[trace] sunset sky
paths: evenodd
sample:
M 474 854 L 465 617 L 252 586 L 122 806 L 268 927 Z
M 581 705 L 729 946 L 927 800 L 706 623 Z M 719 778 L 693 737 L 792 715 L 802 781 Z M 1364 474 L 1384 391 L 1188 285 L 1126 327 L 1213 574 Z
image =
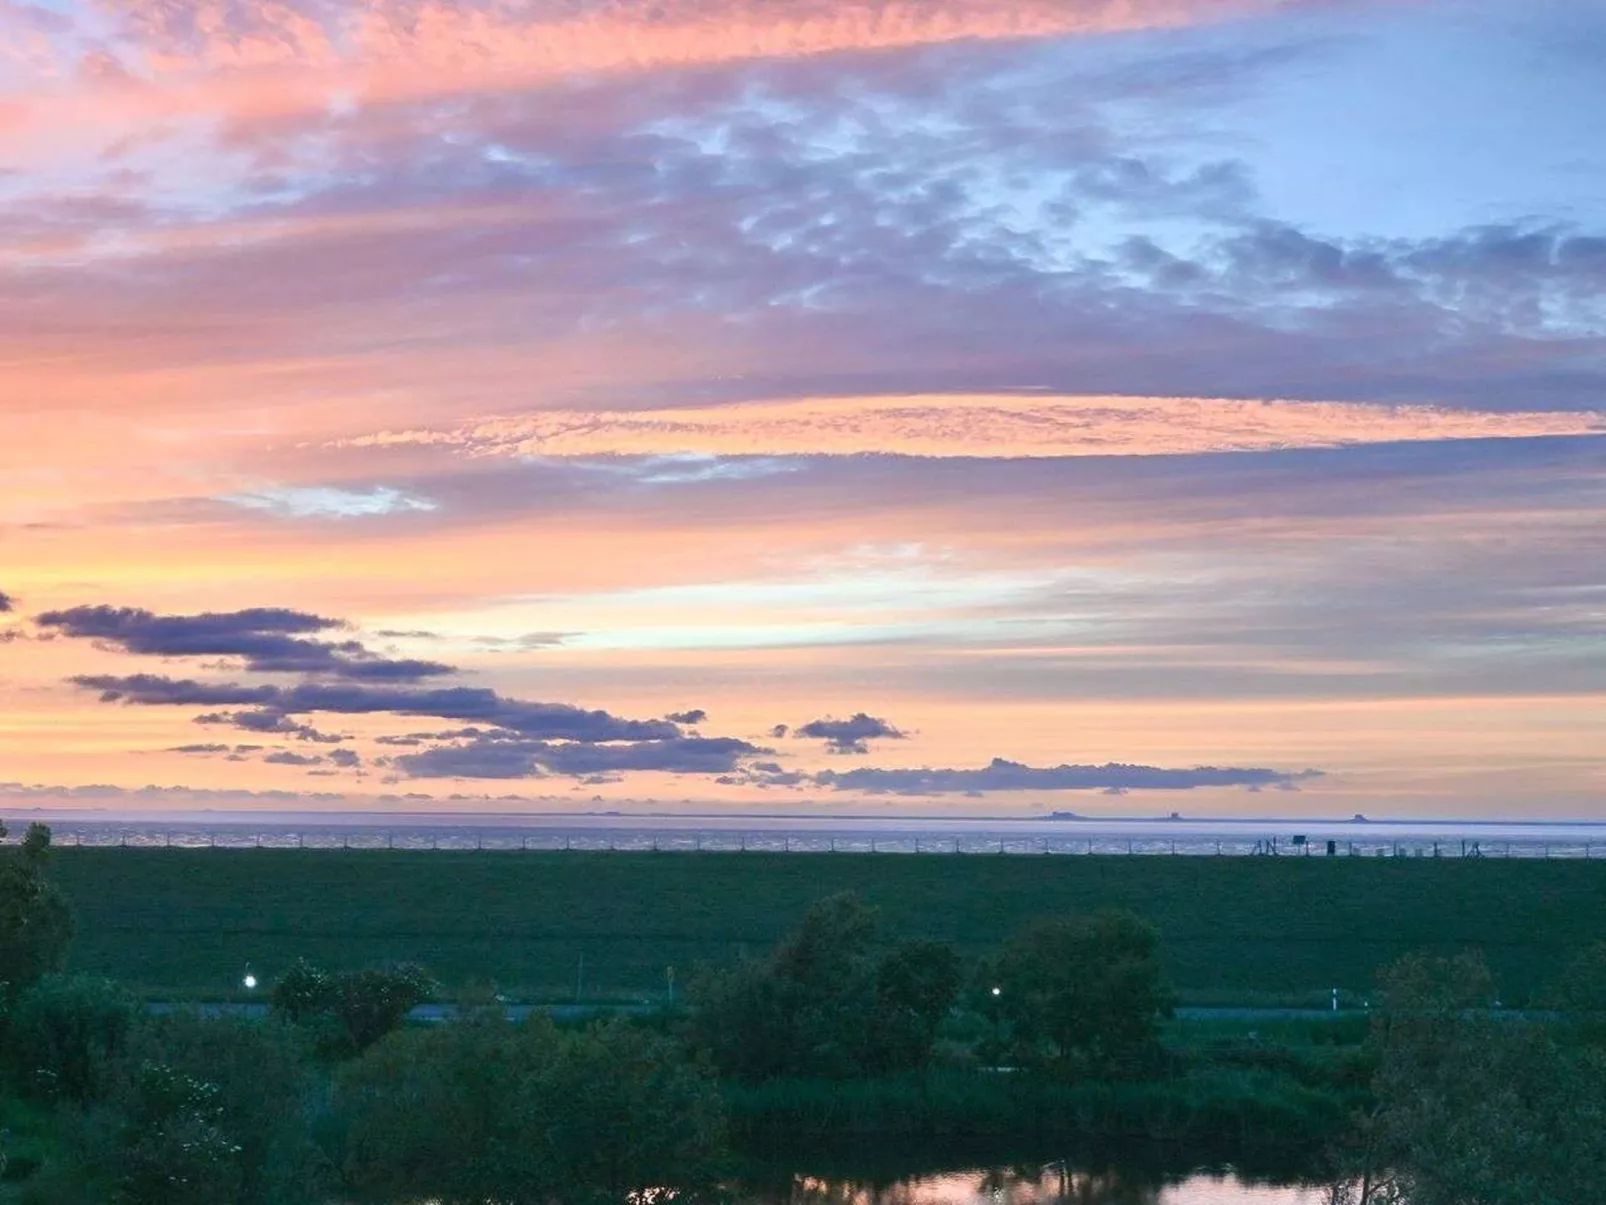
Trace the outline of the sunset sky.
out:
M 0 806 L 549 810 L 604 807 L 921 813 L 1606 818 L 1606 0 L 0 0 Z

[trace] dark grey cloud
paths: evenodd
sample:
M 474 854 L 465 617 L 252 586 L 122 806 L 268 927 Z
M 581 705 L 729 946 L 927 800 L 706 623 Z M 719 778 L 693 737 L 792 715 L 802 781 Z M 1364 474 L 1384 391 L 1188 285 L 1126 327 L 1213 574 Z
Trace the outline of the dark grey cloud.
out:
M 1065 765 L 1037 768 L 999 758 L 981 769 L 888 769 L 866 768 L 843 772 L 824 771 L 815 776 L 816 783 L 838 790 L 882 794 L 919 795 L 1030 791 L 1187 790 L 1212 787 L 1251 786 L 1275 786 L 1321 776 L 1319 771 L 1284 772 L 1270 769 L 1201 767 L 1174 769 L 1112 763 L 1104 765 Z
M 323 764 L 325 759 L 319 756 L 298 754 L 290 751 L 278 751 L 267 755 L 262 759 L 267 764 L 305 767 Z
M 684 737 L 601 744 L 572 742 L 560 743 L 488 735 L 462 744 L 444 745 L 419 753 L 397 756 L 392 764 L 411 777 L 522 778 L 550 774 L 580 778 L 634 772 L 658 772 L 717 775 L 731 773 L 743 758 L 766 751 L 740 739 Z
M 4 592 L 0 592 L 0 614 L 11 612 L 15 610 L 15 600 L 12 596 Z
M 673 723 L 690 726 L 704 723 L 708 717 L 707 711 L 701 708 L 669 713 L 665 718 Z
M 215 684 L 148 674 L 122 675 L 80 675 L 70 679 L 75 685 L 100 692 L 101 702 L 127 702 L 145 705 L 185 705 L 206 706 L 269 705 L 280 695 L 280 688 L 273 686 L 244 686 L 237 684 Z
M 332 764 L 339 767 L 348 769 L 359 768 L 362 764 L 362 757 L 353 750 L 345 749 L 334 749 L 327 756 L 327 760 Z
M 293 673 L 369 682 L 412 682 L 453 672 L 452 666 L 423 660 L 387 658 L 373 653 L 357 640 L 334 641 L 307 639 L 308 634 L 345 627 L 342 621 L 281 608 L 255 608 L 233 612 L 161 616 L 144 609 L 96 605 L 43 613 L 35 619 L 38 626 L 72 637 L 93 639 L 132 654 L 170 657 L 215 656 L 240 658 L 248 670 L 265 673 Z
M 72 678 L 78 686 L 99 691 L 102 701 L 161 706 L 217 706 L 248 705 L 258 707 L 262 716 L 291 716 L 315 713 L 348 714 L 392 714 L 484 723 L 529 738 L 586 742 L 666 740 L 681 737 L 680 727 L 666 720 L 628 720 L 602 710 L 588 710 L 566 704 L 538 702 L 509 698 L 485 687 L 399 688 L 347 683 L 306 682 L 290 687 L 206 683 L 143 674 L 126 676 L 90 675 Z
M 724 785 L 739 785 L 756 786 L 762 789 L 773 787 L 799 788 L 813 784 L 813 776 L 804 771 L 786 770 L 780 763 L 769 761 L 756 761 L 746 765 L 738 772 L 722 776 L 716 780 Z
M 821 718 L 795 728 L 792 735 L 801 738 L 825 740 L 831 752 L 843 754 L 859 754 L 868 753 L 868 741 L 882 739 L 906 739 L 907 734 L 883 719 L 860 712 L 842 721 L 831 717 Z
M 286 736 L 305 741 L 324 744 L 339 744 L 348 739 L 345 735 L 326 733 L 310 725 L 295 721 L 283 712 L 267 709 L 238 712 L 224 712 L 208 713 L 195 717 L 195 723 L 206 725 L 226 724 L 248 732 Z
M 234 751 L 231 746 L 223 744 L 189 744 L 172 748 L 166 751 L 174 753 L 197 755 L 209 755 L 226 754 Z
M 403 773 L 413 778 L 450 778 L 515 779 L 543 777 L 543 773 L 536 763 L 536 745 L 529 742 L 486 742 L 438 746 L 419 753 L 401 755 L 393 759 L 392 764 Z

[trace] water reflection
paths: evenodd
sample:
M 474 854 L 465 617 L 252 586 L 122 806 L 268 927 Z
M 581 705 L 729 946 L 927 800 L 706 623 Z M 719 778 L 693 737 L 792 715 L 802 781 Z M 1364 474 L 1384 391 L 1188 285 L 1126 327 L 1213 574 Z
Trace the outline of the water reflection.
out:
M 1089 1172 L 1052 1164 L 946 1173 L 887 1184 L 796 1176 L 789 1185 L 739 1195 L 740 1205 L 1048 1205 L 1055 1202 L 1064 1205 L 1325 1205 L 1327 1194 L 1317 1189 L 1250 1184 L 1233 1176 L 1197 1175 L 1162 1182 L 1147 1174 L 1119 1171 Z

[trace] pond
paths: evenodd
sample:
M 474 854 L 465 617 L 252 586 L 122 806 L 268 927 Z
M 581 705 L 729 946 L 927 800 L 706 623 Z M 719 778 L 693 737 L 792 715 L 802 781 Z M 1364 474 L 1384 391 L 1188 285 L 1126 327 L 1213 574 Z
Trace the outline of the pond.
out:
M 1069 1205 L 1324 1205 L 1329 1197 L 1325 1188 L 1254 1183 L 1228 1173 L 1199 1173 L 1183 1176 L 1157 1176 L 1151 1173 L 1114 1170 L 1092 1172 L 1051 1164 L 1012 1168 L 975 1169 L 916 1176 L 890 1183 L 794 1176 L 790 1181 L 741 1190 L 736 1198 L 740 1205 L 1047 1205 L 1054 1202 Z

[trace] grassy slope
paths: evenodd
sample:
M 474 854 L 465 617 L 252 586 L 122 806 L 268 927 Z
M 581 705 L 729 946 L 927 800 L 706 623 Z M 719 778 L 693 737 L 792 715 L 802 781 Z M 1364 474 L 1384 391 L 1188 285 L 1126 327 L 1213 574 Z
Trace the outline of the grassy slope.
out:
M 234 986 L 247 960 L 267 979 L 300 954 L 338 968 L 406 958 L 424 962 L 450 986 L 479 978 L 525 996 L 571 992 L 582 951 L 588 991 L 660 993 L 669 964 L 684 982 L 693 966 L 763 951 L 814 899 L 849 888 L 881 907 L 888 934 L 939 937 L 976 952 L 995 944 L 1031 917 L 1108 905 L 1128 906 L 1160 925 L 1175 984 L 1197 998 L 1242 999 L 1338 986 L 1366 991 L 1379 965 L 1411 949 L 1482 946 L 1515 1000 L 1556 971 L 1579 945 L 1606 936 L 1606 865 L 1577 862 L 1282 858 L 949 856 L 61 849 L 55 869 L 80 918 L 74 966 L 118 977 L 156 993 L 216 995 Z

